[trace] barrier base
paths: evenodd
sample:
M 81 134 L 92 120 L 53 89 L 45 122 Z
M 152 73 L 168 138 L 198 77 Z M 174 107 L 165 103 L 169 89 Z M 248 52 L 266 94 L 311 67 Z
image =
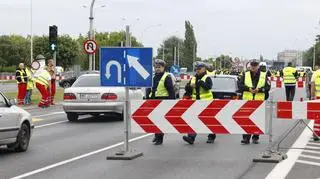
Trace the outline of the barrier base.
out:
M 132 151 L 124 152 L 126 151 L 121 151 L 114 154 L 115 155 L 107 156 L 106 159 L 109 160 L 132 160 L 141 156 L 143 156 L 143 153 L 142 152 Z
M 268 163 L 277 163 L 281 162 L 281 161 L 286 159 L 287 157 L 286 153 L 278 151 L 264 151 L 266 152 L 262 152 L 256 156 L 253 160 L 253 162 Z

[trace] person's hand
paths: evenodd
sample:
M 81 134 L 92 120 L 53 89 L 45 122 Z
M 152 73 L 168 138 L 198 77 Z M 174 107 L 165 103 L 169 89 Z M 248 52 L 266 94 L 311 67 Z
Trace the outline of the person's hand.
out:
M 258 92 L 258 89 L 253 89 L 255 90 L 252 90 L 253 95 L 254 94 Z

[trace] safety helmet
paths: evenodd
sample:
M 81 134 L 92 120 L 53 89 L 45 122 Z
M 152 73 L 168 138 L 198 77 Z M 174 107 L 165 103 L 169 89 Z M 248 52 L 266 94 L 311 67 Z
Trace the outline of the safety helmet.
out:
M 45 60 L 46 58 L 41 54 L 40 54 L 36 56 L 36 60 Z
M 206 67 L 205 63 L 201 62 L 202 61 L 197 61 L 195 64 L 195 68 L 199 68 Z

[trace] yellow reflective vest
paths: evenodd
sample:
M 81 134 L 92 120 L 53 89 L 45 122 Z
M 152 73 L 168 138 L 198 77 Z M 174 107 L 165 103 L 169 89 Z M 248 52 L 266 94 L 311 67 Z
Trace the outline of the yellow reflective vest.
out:
M 265 100 L 265 94 L 264 92 L 260 92 L 253 94 L 249 91 L 244 91 L 243 94 L 243 100 Z M 266 72 L 260 72 L 259 80 L 257 85 L 255 89 L 265 88 L 266 76 Z M 245 80 L 244 82 L 245 86 L 250 87 L 248 88 L 253 88 L 253 85 L 250 71 L 249 71 L 245 73 Z
M 317 99 L 318 98 L 320 97 L 320 70 L 318 70 L 313 73 L 313 78 L 315 81 L 316 95 Z
M 200 86 L 199 92 L 200 94 L 199 93 L 200 97 L 200 100 L 211 100 L 213 99 L 213 95 L 211 89 L 207 90 Z M 197 96 L 195 87 L 192 90 L 192 99 L 195 100 L 196 100 L 196 96 Z M 195 76 L 191 78 L 190 85 L 194 85 L 195 86 L 196 84 L 196 78 Z M 209 76 L 205 75 L 201 78 L 201 81 L 205 82 L 208 77 Z
M 34 89 L 35 86 L 33 76 L 32 78 L 32 74 L 29 68 L 27 68 L 25 69 L 26 73 L 26 74 L 28 78 L 27 86 L 27 90 L 31 90 Z
M 51 77 L 48 71 L 47 70 L 43 70 L 37 78 L 35 78 L 35 82 L 45 86 L 48 87 L 49 87 L 49 80 Z
M 296 83 L 296 79 L 294 75 L 296 73 L 296 69 L 292 67 L 285 67 L 283 70 L 283 79 L 285 84 L 294 84 Z
M 21 83 L 25 83 L 26 81 L 25 82 L 25 77 L 27 77 L 25 70 L 19 69 L 17 69 L 16 72 L 16 80 L 18 84 Z M 21 79 L 21 82 L 18 81 L 18 79 Z
M 165 80 L 168 75 L 169 75 L 168 73 L 164 73 L 159 82 L 155 93 L 155 97 L 168 97 L 169 95 L 169 94 L 165 86 Z M 153 96 L 152 95 L 152 93 L 150 93 L 149 97 Z
M 216 75 L 216 71 L 213 71 L 211 72 L 207 70 L 207 75 L 212 76 Z

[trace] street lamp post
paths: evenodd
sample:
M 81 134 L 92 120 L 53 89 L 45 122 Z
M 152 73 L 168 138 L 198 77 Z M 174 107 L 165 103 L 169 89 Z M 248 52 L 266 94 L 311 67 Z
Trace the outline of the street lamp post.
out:
M 30 0 L 30 60 L 32 64 L 33 58 L 33 14 L 32 16 L 33 12 L 32 14 L 33 8 L 33 0 Z
M 94 21 L 93 13 L 93 9 L 95 1 L 96 0 L 92 0 L 92 2 L 90 8 L 89 25 L 90 23 L 89 28 L 89 40 L 93 40 L 93 19 Z M 93 68 L 92 69 L 93 54 L 89 54 L 89 70 L 90 72 Z

